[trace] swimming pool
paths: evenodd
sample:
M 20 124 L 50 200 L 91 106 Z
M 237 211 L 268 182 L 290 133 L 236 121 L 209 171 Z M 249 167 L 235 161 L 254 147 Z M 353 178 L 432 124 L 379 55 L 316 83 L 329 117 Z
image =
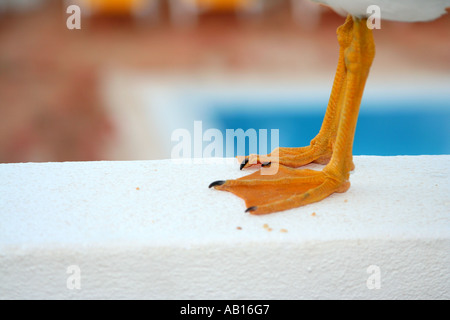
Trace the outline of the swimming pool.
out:
M 279 136 L 279 147 L 298 147 L 308 145 L 310 141 L 319 131 L 325 112 L 329 96 L 329 86 L 321 83 L 308 85 L 289 82 L 265 84 L 257 81 L 216 83 L 206 81 L 201 84 L 190 81 L 182 81 L 177 83 L 172 82 L 163 86 L 159 84 L 146 91 L 148 115 L 153 119 L 163 141 L 167 141 L 167 146 L 173 147 L 175 143 L 171 138 L 171 133 L 178 128 L 184 128 L 188 131 L 194 133 L 194 121 L 201 121 L 203 131 L 210 129 L 218 129 L 225 138 L 227 130 L 246 129 L 266 129 L 268 133 L 267 142 L 270 152 L 270 129 L 277 129 Z M 353 155 L 379 155 L 384 156 L 407 155 L 431 155 L 450 154 L 450 78 L 446 77 L 443 81 L 438 79 L 433 82 L 420 80 L 415 83 L 404 81 L 368 85 L 362 100 L 353 149 Z M 238 151 L 236 146 L 233 156 L 251 153 L 246 142 L 245 151 Z M 224 143 L 223 155 L 231 156 L 226 152 Z M 203 141 L 203 147 L 207 146 L 208 142 Z M 170 156 L 170 150 L 165 151 Z
M 450 154 L 450 108 L 448 101 L 432 101 L 433 105 L 442 107 L 427 109 L 421 107 L 427 105 L 428 101 L 414 100 L 416 101 L 405 101 L 401 102 L 412 106 L 410 110 L 399 108 L 394 104 L 389 108 L 382 111 L 376 111 L 376 101 L 362 104 L 355 135 L 353 154 L 358 155 L 377 155 L 388 156 L 399 155 Z M 294 147 L 308 145 L 310 141 L 318 132 L 322 123 L 324 112 L 319 112 L 320 108 L 301 110 L 302 101 L 292 102 L 292 104 L 284 105 L 269 102 L 265 105 L 257 105 L 264 111 L 256 113 L 248 110 L 255 110 L 255 106 L 237 102 L 236 103 L 241 112 L 228 112 L 230 106 L 220 105 L 213 116 L 213 120 L 225 136 L 225 129 L 234 128 L 242 128 L 244 131 L 251 128 L 268 129 L 268 140 L 270 141 L 270 129 L 279 129 L 279 146 Z M 245 153 L 249 153 L 247 145 Z

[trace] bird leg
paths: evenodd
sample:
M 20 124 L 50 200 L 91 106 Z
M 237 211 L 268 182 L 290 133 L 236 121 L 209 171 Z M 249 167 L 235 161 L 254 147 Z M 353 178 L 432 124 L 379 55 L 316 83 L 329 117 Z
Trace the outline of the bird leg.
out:
M 237 157 L 241 162 L 241 169 L 250 167 L 259 164 L 265 164 L 271 162 L 276 162 L 282 165 L 295 168 L 311 163 L 327 164 L 331 158 L 336 137 L 338 124 L 339 122 L 344 95 L 344 90 L 347 74 L 345 63 L 345 50 L 350 46 L 353 36 L 352 34 L 353 22 L 352 16 L 348 16 L 344 24 L 337 29 L 337 35 L 339 46 L 340 46 L 338 63 L 332 89 L 323 122 L 320 130 L 316 137 L 312 139 L 309 146 L 290 148 L 282 147 L 275 150 L 267 155 L 258 155 L 252 154 L 246 157 Z
M 231 192 L 243 199 L 247 206 L 247 212 L 254 214 L 265 214 L 290 209 L 322 200 L 334 192 L 345 192 L 350 186 L 349 178 L 350 172 L 353 168 L 352 154 L 353 140 L 362 96 L 365 84 L 375 52 L 375 48 L 371 31 L 366 25 L 366 20 L 353 17 L 348 17 L 345 23 L 338 30 L 338 39 L 341 46 L 341 52 L 335 80 L 326 115 L 320 132 L 310 147 L 301 150 L 310 154 L 303 157 L 301 161 L 311 160 L 315 161 L 328 158 L 329 162 L 321 171 L 291 168 L 293 154 L 299 149 L 280 149 L 280 159 L 278 169 L 274 175 L 268 175 L 263 173 L 264 168 L 247 176 L 234 180 L 215 181 L 209 186 L 217 189 Z M 315 153 L 324 150 L 317 159 Z M 284 160 L 290 157 L 291 162 Z M 265 164 L 261 158 L 260 162 Z

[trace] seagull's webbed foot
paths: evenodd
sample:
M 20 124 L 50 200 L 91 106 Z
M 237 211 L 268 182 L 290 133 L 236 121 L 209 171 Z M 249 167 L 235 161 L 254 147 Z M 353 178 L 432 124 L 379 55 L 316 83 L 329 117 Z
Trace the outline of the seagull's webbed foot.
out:
M 290 209 L 319 201 L 336 192 L 345 192 L 350 186 L 349 178 L 350 172 L 353 168 L 352 153 L 353 141 L 362 95 L 367 77 L 375 52 L 372 33 L 366 26 L 366 19 L 353 18 L 349 16 L 343 26 L 338 29 L 338 38 L 341 48 L 339 62 L 330 100 L 321 130 L 310 146 L 301 148 L 277 148 L 271 154 L 264 156 L 252 155 L 244 159 L 241 165 L 241 169 L 258 163 L 262 166 L 260 170 L 249 175 L 235 180 L 223 180 L 214 182 L 209 186 L 219 190 L 229 191 L 245 200 L 247 208 L 246 212 L 253 214 L 263 214 Z M 321 171 L 294 168 L 311 162 L 328 163 Z
M 260 170 L 249 175 L 235 180 L 222 180 L 214 182 L 209 186 L 216 189 L 231 192 L 244 200 L 247 208 L 246 212 L 256 215 L 265 214 L 297 207 L 319 201 L 325 198 L 335 192 L 345 192 L 350 186 L 349 182 L 329 175 L 326 170 L 320 171 L 305 169 L 294 169 L 280 165 L 276 174 L 272 175 L 263 175 Z

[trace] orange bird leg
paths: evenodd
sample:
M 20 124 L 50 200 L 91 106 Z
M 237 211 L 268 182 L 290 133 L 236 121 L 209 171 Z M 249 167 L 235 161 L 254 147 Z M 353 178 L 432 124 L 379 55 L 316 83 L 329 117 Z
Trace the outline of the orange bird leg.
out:
M 337 29 L 337 34 L 338 42 L 340 46 L 338 63 L 332 89 L 323 122 L 320 130 L 318 134 L 311 142 L 309 146 L 292 148 L 278 148 L 268 155 L 251 155 L 247 157 L 237 157 L 240 161 L 242 160 L 241 169 L 245 168 L 258 164 L 263 164 L 271 162 L 277 162 L 283 165 L 295 168 L 314 162 L 314 163 L 327 164 L 331 158 L 341 111 L 342 102 L 345 83 L 347 75 L 345 64 L 345 50 L 350 46 L 353 36 L 352 34 L 353 22 L 352 16 L 348 16 L 344 24 Z M 277 156 L 273 155 L 278 152 Z
M 371 30 L 366 27 L 366 19 L 361 19 L 349 17 L 343 26 L 338 29 L 338 38 L 341 45 L 342 67 L 338 67 L 332 95 L 330 101 L 321 131 L 316 138 L 316 142 L 311 144 L 311 148 L 322 141 L 331 140 L 332 148 L 331 158 L 322 171 L 317 171 L 305 169 L 295 169 L 288 167 L 281 160 L 275 174 L 269 175 L 263 172 L 266 168 L 239 179 L 213 182 L 210 186 L 220 190 L 229 191 L 242 198 L 246 203 L 248 212 L 255 214 L 265 214 L 289 209 L 320 201 L 335 192 L 345 192 L 350 186 L 349 178 L 350 172 L 353 168 L 352 155 L 353 142 L 360 104 L 369 70 L 375 54 L 375 47 Z M 283 153 L 280 148 L 280 158 L 288 154 L 293 149 L 287 149 L 287 153 Z M 334 139 L 332 131 L 334 126 L 338 126 Z

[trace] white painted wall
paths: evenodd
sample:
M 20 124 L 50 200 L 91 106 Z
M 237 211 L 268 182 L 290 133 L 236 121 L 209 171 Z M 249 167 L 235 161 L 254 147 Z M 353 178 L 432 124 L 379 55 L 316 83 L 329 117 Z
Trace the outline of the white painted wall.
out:
M 241 176 L 247 173 L 228 163 L 181 164 L 170 161 L 88 162 L 0 164 L 0 299 L 89 299 L 93 298 L 140 299 L 450 299 L 450 156 L 422 156 L 417 157 L 355 157 L 356 170 L 351 176 L 352 188 L 346 193 L 333 195 L 319 203 L 288 211 L 265 216 L 254 216 L 244 213 L 245 206 L 242 200 L 229 193 L 208 189 L 210 181 Z M 70 266 L 78 267 L 80 279 L 73 282 L 76 272 L 66 273 Z M 380 288 L 369 289 L 374 280 L 379 279 Z M 69 289 L 75 283 L 80 285 L 79 289 Z

